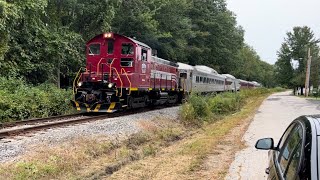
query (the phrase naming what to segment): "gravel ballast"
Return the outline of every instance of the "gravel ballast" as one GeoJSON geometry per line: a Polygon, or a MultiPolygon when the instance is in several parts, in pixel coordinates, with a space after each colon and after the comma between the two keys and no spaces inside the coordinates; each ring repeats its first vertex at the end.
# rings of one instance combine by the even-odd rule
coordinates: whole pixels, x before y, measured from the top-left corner
{"type": "Polygon", "coordinates": [[[65,142],[67,142],[76,138],[82,137],[101,136],[106,136],[112,140],[120,139],[141,131],[142,129],[139,125],[139,121],[150,121],[158,119],[156,118],[170,119],[174,120],[177,119],[179,107],[178,106],[172,107],[149,111],[120,117],[110,118],[103,120],[96,121],[70,126],[50,129],[42,131],[32,134],[32,136],[19,136],[12,139],[4,139],[0,140],[0,162],[14,161],[18,157],[23,154],[28,153],[29,147],[35,147],[39,144],[45,144],[49,146],[53,146],[65,142]]]}

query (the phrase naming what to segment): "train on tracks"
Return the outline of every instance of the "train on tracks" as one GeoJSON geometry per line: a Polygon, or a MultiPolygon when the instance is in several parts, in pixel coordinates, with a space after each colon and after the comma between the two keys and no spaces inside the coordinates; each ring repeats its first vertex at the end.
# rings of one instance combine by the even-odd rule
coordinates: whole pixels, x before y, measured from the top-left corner
{"type": "Polygon", "coordinates": [[[97,35],[86,43],[86,68],[80,69],[73,83],[74,99],[70,101],[74,107],[79,111],[84,112],[104,112],[111,113],[123,109],[127,109],[166,104],[175,104],[181,102],[190,92],[205,93],[232,91],[238,91],[243,88],[253,88],[261,85],[256,82],[251,82],[239,79],[229,74],[220,74],[212,68],[201,65],[192,66],[184,63],[177,63],[157,57],[152,55],[152,48],[146,44],[129,37],[110,32],[97,35]]]}

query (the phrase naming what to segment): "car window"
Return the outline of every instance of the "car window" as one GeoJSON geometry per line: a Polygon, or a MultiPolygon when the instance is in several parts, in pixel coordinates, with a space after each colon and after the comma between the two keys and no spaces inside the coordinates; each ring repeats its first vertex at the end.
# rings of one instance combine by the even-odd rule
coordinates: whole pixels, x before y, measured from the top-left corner
{"type": "Polygon", "coordinates": [[[282,136],[278,144],[278,148],[279,150],[282,149],[283,145],[287,139],[291,131],[295,125],[296,124],[291,124],[287,129],[283,135],[282,136]]]}
{"type": "Polygon", "coordinates": [[[278,158],[280,170],[283,174],[286,174],[286,171],[290,172],[290,176],[294,177],[295,173],[294,173],[296,169],[299,164],[301,149],[302,137],[303,133],[301,125],[297,124],[293,127],[293,128],[291,132],[287,137],[287,139],[284,138],[282,139],[283,143],[281,148],[280,149],[279,158],[278,158]]]}
{"type": "Polygon", "coordinates": [[[288,166],[286,176],[285,174],[286,179],[294,179],[295,176],[298,169],[299,164],[302,151],[301,152],[302,148],[302,141],[300,141],[300,142],[296,147],[294,151],[291,159],[288,166]]]}

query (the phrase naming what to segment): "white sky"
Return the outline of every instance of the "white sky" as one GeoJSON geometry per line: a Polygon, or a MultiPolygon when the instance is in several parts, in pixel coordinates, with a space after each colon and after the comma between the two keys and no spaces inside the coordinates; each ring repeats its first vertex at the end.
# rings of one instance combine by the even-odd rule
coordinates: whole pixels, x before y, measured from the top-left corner
{"type": "Polygon", "coordinates": [[[294,26],[309,26],[317,38],[320,38],[320,0],[225,0],[228,4],[228,9],[234,12],[237,16],[237,21],[245,30],[245,41],[257,51],[261,59],[272,64],[276,62],[277,58],[276,54],[285,38],[287,32],[292,30],[294,26]]]}

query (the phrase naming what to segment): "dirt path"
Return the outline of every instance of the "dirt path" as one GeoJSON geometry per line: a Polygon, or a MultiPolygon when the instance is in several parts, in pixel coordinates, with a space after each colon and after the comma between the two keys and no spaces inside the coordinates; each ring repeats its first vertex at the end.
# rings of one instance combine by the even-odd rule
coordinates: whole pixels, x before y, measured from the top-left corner
{"type": "Polygon", "coordinates": [[[256,141],[261,138],[267,137],[271,137],[275,139],[276,145],[285,129],[292,121],[292,120],[301,115],[314,114],[320,114],[320,101],[290,96],[290,92],[283,92],[281,93],[277,93],[268,97],[263,103],[257,112],[253,120],[243,138],[247,147],[236,154],[236,156],[230,167],[229,172],[226,176],[227,180],[246,179],[244,180],[250,179],[254,180],[261,179],[266,179],[265,169],[267,166],[268,160],[267,155],[267,151],[259,151],[254,148],[256,141]]]}

